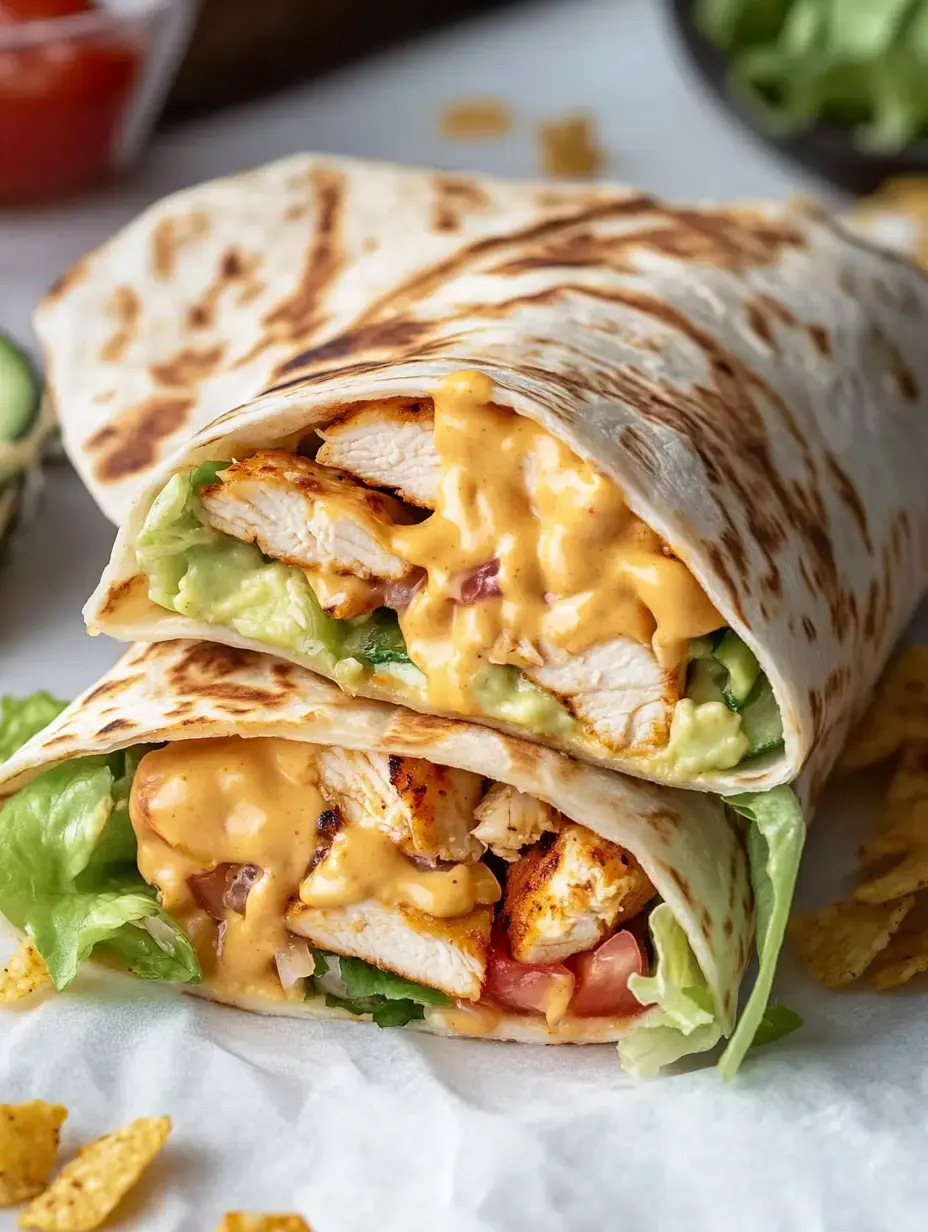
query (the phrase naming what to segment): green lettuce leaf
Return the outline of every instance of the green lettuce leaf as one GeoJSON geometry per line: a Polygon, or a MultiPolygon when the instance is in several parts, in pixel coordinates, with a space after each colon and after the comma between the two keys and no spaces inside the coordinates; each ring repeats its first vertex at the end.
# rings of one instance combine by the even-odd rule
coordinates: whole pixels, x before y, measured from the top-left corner
{"type": "Polygon", "coordinates": [[[721,1027],[716,1018],[713,997],[684,932],[667,904],[661,903],[652,911],[649,922],[655,957],[655,973],[651,976],[631,975],[627,986],[642,1005],[657,1008],[618,1045],[622,1066],[634,1076],[648,1078],[656,1076],[660,1069],[684,1056],[711,1049],[721,1037],[721,1027]]]}
{"type": "Polygon", "coordinates": [[[752,1046],[757,1047],[764,1046],[775,1042],[790,1034],[803,1025],[803,1021],[800,1015],[793,1010],[783,1005],[771,1004],[767,1008],[755,1033],[752,1046]]]}
{"type": "Polygon", "coordinates": [[[5,761],[25,743],[50,723],[68,704],[43,691],[21,699],[10,696],[0,698],[0,762],[5,761]]]}
{"type": "Polygon", "coordinates": [[[374,1023],[382,1028],[403,1026],[411,1021],[424,1018],[424,1006],[443,1006],[451,1004],[450,999],[440,991],[417,984],[368,964],[359,959],[342,957],[323,951],[314,951],[315,977],[309,989],[310,994],[325,993],[326,1006],[342,1008],[355,1015],[370,1015],[374,1023]]]}
{"type": "Polygon", "coordinates": [[[755,903],[756,939],[759,966],[757,979],[735,1029],[719,1061],[719,1071],[726,1081],[732,1079],[753,1043],[764,1019],[791,908],[806,831],[801,805],[791,789],[784,786],[762,793],[748,793],[728,797],[726,802],[751,823],[747,834],[748,852],[755,903]]]}
{"type": "Polygon", "coordinates": [[[194,947],[173,919],[160,907],[151,888],[143,881],[135,865],[135,842],[128,816],[128,791],[142,749],[123,754],[86,757],[49,769],[9,799],[0,815],[4,841],[0,848],[0,911],[16,927],[29,934],[46,963],[54,984],[59,990],[72,981],[80,963],[101,943],[120,956],[134,973],[142,977],[197,982],[202,977],[194,947]]]}

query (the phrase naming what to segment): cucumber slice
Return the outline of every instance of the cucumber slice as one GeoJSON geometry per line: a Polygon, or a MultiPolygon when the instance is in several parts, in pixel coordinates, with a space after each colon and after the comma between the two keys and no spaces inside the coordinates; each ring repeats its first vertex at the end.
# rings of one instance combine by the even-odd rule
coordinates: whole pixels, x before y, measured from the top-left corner
{"type": "Polygon", "coordinates": [[[750,745],[747,756],[752,757],[775,750],[783,745],[783,729],[781,716],[769,682],[763,675],[740,712],[743,732],[748,738],[750,745]]]}
{"type": "Polygon", "coordinates": [[[0,334],[0,441],[15,441],[25,434],[32,425],[38,413],[41,399],[41,385],[33,365],[28,356],[7,338],[0,334]]]}
{"type": "Polygon", "coordinates": [[[728,630],[714,651],[714,658],[727,670],[728,678],[721,688],[725,702],[732,709],[738,711],[747,703],[760,675],[759,663],[753,653],[733,630],[728,630]]]}
{"type": "Polygon", "coordinates": [[[711,658],[698,658],[691,661],[688,669],[685,695],[698,705],[708,702],[724,702],[722,687],[726,673],[721,665],[711,658]]]}

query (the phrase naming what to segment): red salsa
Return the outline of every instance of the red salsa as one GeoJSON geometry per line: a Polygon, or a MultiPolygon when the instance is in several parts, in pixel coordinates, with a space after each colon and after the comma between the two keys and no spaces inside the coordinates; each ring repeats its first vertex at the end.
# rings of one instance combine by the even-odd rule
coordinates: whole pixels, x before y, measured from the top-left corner
{"type": "Polygon", "coordinates": [[[15,29],[24,23],[93,13],[97,6],[86,0],[0,0],[0,201],[31,201],[61,193],[98,177],[109,167],[120,136],[141,64],[141,49],[130,39],[112,31],[73,32],[50,29],[46,37],[15,29]]]}

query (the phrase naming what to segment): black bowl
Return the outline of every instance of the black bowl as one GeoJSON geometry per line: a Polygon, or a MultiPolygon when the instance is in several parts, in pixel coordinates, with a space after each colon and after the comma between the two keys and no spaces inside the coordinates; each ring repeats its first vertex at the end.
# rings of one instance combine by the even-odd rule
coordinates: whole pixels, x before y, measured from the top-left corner
{"type": "Polygon", "coordinates": [[[858,149],[851,130],[822,121],[803,131],[788,135],[778,135],[765,129],[761,118],[728,88],[728,58],[703,37],[692,19],[696,0],[666,0],[682,46],[698,73],[724,107],[770,146],[820,175],[832,183],[856,195],[872,194],[886,179],[899,175],[917,173],[928,174],[928,141],[920,141],[895,154],[872,153],[858,149]]]}

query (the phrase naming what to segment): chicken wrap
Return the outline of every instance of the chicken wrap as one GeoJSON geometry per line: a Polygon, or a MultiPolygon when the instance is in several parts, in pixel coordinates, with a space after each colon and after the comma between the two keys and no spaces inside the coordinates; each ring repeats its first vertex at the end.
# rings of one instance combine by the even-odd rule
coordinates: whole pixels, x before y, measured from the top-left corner
{"type": "Polygon", "coordinates": [[[85,612],[89,627],[130,641],[191,636],[270,651],[336,680],[345,691],[498,727],[642,778],[723,792],[766,789],[793,780],[812,754],[808,790],[814,794],[924,588],[928,563],[928,493],[921,472],[928,445],[927,282],[911,264],[850,236],[821,211],[802,203],[723,208],[674,206],[634,190],[503,184],[305,157],[191,191],[163,203],[82,263],[40,310],[38,322],[73,457],[104,508],[123,520],[111,562],[85,612]]]}
{"type": "MultiPolygon", "coordinates": [[[[740,820],[720,799],[636,782],[495,731],[350,697],[316,674],[267,656],[206,643],[176,642],[136,646],[103,679],[59,715],[47,694],[4,708],[4,730],[42,728],[0,771],[0,911],[33,941],[60,990],[90,955],[146,978],[159,979],[251,1011],[361,1019],[449,1034],[547,1043],[620,1041],[624,1064],[647,1074],[680,1056],[707,1049],[734,1030],[740,984],[752,951],[755,910],[740,820]]],[[[754,1037],[753,1020],[739,1051],[754,1037]]]]}

